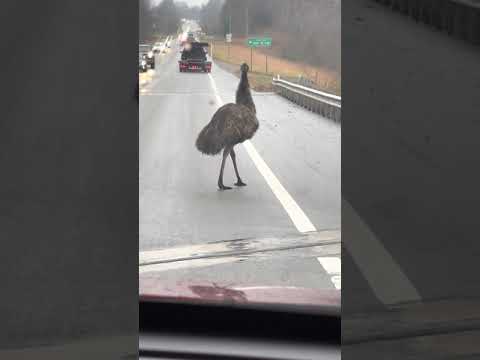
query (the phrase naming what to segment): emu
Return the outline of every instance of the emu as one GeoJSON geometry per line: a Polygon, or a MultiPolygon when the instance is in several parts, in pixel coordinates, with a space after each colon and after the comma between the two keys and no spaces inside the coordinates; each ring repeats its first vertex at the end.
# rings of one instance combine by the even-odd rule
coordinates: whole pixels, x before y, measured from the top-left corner
{"type": "Polygon", "coordinates": [[[234,146],[247,140],[252,138],[259,127],[259,123],[256,114],[256,108],[252,98],[247,74],[249,70],[248,64],[244,63],[240,66],[241,74],[241,78],[236,93],[236,102],[225,104],[216,111],[211,120],[203,129],[198,136],[196,143],[197,149],[202,153],[208,155],[218,155],[223,149],[223,154],[220,171],[218,179],[218,186],[220,190],[227,190],[232,188],[223,184],[223,175],[226,159],[230,154],[237,179],[236,186],[246,186],[239,174],[236,161],[236,155],[234,150],[234,146]]]}

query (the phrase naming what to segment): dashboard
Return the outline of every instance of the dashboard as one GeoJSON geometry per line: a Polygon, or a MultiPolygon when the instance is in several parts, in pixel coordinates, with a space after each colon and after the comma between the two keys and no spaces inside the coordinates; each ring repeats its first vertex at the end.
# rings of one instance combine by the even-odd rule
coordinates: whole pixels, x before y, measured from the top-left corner
{"type": "Polygon", "coordinates": [[[143,301],[140,305],[139,322],[140,320],[139,351],[140,359],[161,360],[179,359],[184,360],[214,360],[218,359],[235,360],[251,359],[274,360],[303,360],[310,359],[320,360],[341,359],[341,319],[339,313],[330,312],[316,313],[310,309],[293,309],[251,306],[216,305],[188,303],[170,303],[143,301]]]}
{"type": "Polygon", "coordinates": [[[311,344],[295,342],[282,342],[273,340],[241,339],[216,337],[212,336],[176,336],[157,334],[142,334],[139,339],[140,359],[148,360],[169,360],[174,359],[191,360],[195,359],[202,360],[213,360],[217,359],[236,360],[248,359],[277,360],[341,360],[340,346],[329,344],[311,344]]]}

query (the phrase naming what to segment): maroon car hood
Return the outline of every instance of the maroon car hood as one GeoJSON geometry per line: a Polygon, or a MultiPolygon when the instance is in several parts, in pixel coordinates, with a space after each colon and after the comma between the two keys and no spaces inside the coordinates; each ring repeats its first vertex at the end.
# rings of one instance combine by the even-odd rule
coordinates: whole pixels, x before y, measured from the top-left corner
{"type": "Polygon", "coordinates": [[[324,290],[295,287],[273,286],[229,286],[224,284],[212,283],[184,283],[180,282],[173,284],[165,284],[162,279],[155,275],[141,274],[139,280],[140,301],[173,301],[228,304],[256,304],[289,305],[325,308],[340,309],[341,303],[340,290],[328,289],[324,290]]]}

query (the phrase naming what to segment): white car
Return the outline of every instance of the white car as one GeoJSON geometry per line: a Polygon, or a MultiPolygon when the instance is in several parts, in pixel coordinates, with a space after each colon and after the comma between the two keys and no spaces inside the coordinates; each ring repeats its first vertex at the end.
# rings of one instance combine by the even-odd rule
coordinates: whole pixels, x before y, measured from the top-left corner
{"type": "Polygon", "coordinates": [[[161,53],[165,52],[165,43],[163,42],[156,42],[153,47],[153,51],[156,53],[161,53]]]}

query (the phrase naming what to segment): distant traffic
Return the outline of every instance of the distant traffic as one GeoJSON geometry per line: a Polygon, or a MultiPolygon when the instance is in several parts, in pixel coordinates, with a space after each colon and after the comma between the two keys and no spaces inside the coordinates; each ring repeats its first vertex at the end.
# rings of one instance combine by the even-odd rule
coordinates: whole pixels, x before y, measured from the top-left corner
{"type": "MultiPolygon", "coordinates": [[[[179,72],[199,72],[210,73],[212,68],[212,62],[208,57],[209,44],[205,42],[201,42],[199,38],[204,34],[200,29],[193,31],[188,27],[178,35],[177,42],[181,56],[178,61],[178,68],[179,72]]],[[[154,70],[156,65],[156,55],[160,55],[164,54],[171,48],[174,37],[170,35],[161,37],[151,44],[145,43],[139,45],[139,66],[138,64],[139,73],[144,73],[151,69],[154,70]]]]}
{"type": "Polygon", "coordinates": [[[139,47],[139,68],[141,71],[145,71],[149,69],[155,69],[155,58],[152,46],[147,44],[140,44],[139,47]]]}

